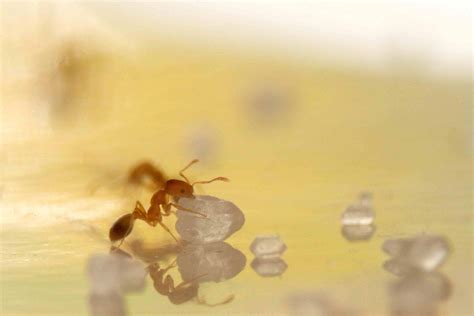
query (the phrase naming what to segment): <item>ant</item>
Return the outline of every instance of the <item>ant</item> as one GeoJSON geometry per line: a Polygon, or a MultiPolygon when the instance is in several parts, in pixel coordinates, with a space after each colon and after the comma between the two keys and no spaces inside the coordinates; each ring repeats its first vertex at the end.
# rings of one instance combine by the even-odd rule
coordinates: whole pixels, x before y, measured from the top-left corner
{"type": "Polygon", "coordinates": [[[178,304],[182,304],[194,298],[196,298],[198,304],[204,305],[212,307],[229,303],[234,299],[233,295],[219,303],[209,304],[204,300],[198,297],[199,284],[196,280],[206,275],[207,273],[198,276],[188,281],[183,281],[175,287],[173,278],[169,275],[164,276],[171,268],[176,267],[175,259],[167,268],[160,268],[159,263],[154,263],[149,266],[148,269],[151,279],[153,280],[156,291],[160,294],[168,297],[171,303],[178,305],[178,304]]]}
{"type": "Polygon", "coordinates": [[[163,216],[169,216],[171,213],[171,207],[184,211],[196,214],[204,218],[208,218],[205,214],[185,208],[175,203],[169,201],[169,195],[176,200],[182,197],[194,199],[194,185],[210,183],[216,181],[230,181],[224,177],[217,177],[213,179],[205,181],[198,181],[191,184],[188,179],[183,173],[187,169],[199,160],[193,160],[179,172],[180,176],[184,178],[185,181],[174,179],[167,180],[162,188],[154,193],[150,201],[150,206],[146,212],[145,208],[138,200],[133,211],[118,218],[112,226],[109,232],[109,237],[112,242],[121,240],[119,247],[127,236],[131,233],[135,220],[138,219],[142,220],[154,227],[158,224],[171,235],[174,240],[178,243],[178,239],[173,234],[170,230],[162,221],[163,216]]]}

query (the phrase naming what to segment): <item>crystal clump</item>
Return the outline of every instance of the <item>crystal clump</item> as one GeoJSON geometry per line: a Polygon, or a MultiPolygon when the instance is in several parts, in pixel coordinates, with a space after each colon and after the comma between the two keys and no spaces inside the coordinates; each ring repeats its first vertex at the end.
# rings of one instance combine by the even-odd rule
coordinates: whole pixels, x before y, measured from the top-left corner
{"type": "Polygon", "coordinates": [[[196,195],[194,199],[186,198],[179,198],[179,205],[183,207],[207,215],[206,219],[200,216],[192,213],[180,210],[177,211],[178,219],[176,223],[176,229],[183,240],[192,243],[208,243],[222,241],[226,239],[241,228],[245,221],[244,213],[233,203],[210,196],[202,195],[196,195]]]}
{"type": "Polygon", "coordinates": [[[448,256],[450,251],[450,245],[448,241],[445,237],[437,235],[421,235],[410,238],[403,238],[386,240],[382,246],[382,249],[388,254],[401,263],[426,271],[433,271],[439,267],[444,262],[448,256]]]}
{"type": "Polygon", "coordinates": [[[389,285],[389,290],[390,308],[393,315],[438,315],[439,304],[443,301],[445,301],[451,296],[452,290],[451,282],[442,274],[438,272],[433,272],[415,271],[389,285]]]}
{"type": "Polygon", "coordinates": [[[360,312],[350,307],[345,306],[331,298],[326,293],[314,292],[297,292],[290,295],[287,300],[287,304],[289,315],[300,316],[312,315],[315,316],[357,316],[362,314],[360,312]]]}
{"type": "Polygon", "coordinates": [[[91,288],[90,286],[91,293],[98,294],[123,293],[142,290],[144,288],[146,272],[144,265],[137,261],[117,254],[98,254],[91,257],[88,262],[87,271],[89,277],[91,288]]]}
{"type": "Polygon", "coordinates": [[[373,223],[375,217],[373,209],[371,203],[366,200],[360,200],[354,204],[349,206],[343,214],[341,218],[342,225],[369,225],[373,223]]]}
{"type": "Polygon", "coordinates": [[[256,258],[252,261],[251,266],[255,272],[261,276],[265,277],[269,277],[278,276],[284,273],[288,267],[285,261],[278,257],[273,258],[256,258]]]}
{"type": "Polygon", "coordinates": [[[352,241],[356,241],[369,240],[373,235],[375,231],[375,225],[369,224],[371,225],[344,225],[341,230],[342,234],[347,240],[352,241]]]}
{"type": "Polygon", "coordinates": [[[257,236],[251,244],[250,249],[254,255],[258,258],[272,258],[281,256],[287,248],[285,244],[278,235],[267,235],[265,236],[257,236]]]}
{"type": "Polygon", "coordinates": [[[97,254],[92,256],[87,263],[87,274],[90,281],[89,300],[89,309],[92,316],[126,315],[126,310],[124,294],[143,290],[145,285],[145,277],[147,273],[143,264],[129,257],[124,256],[121,252],[117,251],[112,254],[97,254]]]}
{"type": "Polygon", "coordinates": [[[372,195],[369,191],[360,193],[357,201],[349,206],[343,213],[341,217],[341,222],[342,226],[341,233],[346,240],[355,242],[360,241],[370,240],[375,232],[376,226],[373,224],[375,216],[373,208],[372,195]]]}
{"type": "Polygon", "coordinates": [[[251,266],[256,273],[264,277],[269,277],[278,276],[284,273],[287,268],[286,262],[280,258],[287,248],[285,244],[278,235],[262,235],[255,238],[250,247],[250,249],[256,258],[252,261],[251,266]]]}

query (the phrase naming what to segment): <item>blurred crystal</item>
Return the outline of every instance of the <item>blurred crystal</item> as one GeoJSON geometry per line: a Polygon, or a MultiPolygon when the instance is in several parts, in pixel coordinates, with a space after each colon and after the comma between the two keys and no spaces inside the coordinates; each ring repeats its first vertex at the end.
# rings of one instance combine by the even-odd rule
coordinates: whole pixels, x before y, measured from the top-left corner
{"type": "Polygon", "coordinates": [[[213,281],[218,282],[232,278],[242,271],[246,264],[246,258],[243,253],[224,242],[214,242],[216,243],[194,244],[189,244],[177,255],[177,263],[179,271],[182,277],[183,281],[195,280],[200,283],[213,281]]]}
{"type": "Polygon", "coordinates": [[[301,293],[295,293],[288,298],[288,307],[289,315],[296,316],[305,316],[309,315],[314,316],[356,316],[361,314],[357,311],[337,303],[326,295],[322,293],[314,292],[303,292],[301,293]]]}
{"type": "Polygon", "coordinates": [[[368,205],[359,201],[356,204],[350,205],[342,215],[341,220],[342,225],[368,225],[373,223],[375,216],[371,205],[368,205]]]}
{"type": "Polygon", "coordinates": [[[359,241],[370,240],[372,237],[376,229],[375,225],[369,224],[371,225],[346,225],[342,226],[341,232],[344,237],[349,241],[359,241]]]}
{"type": "Polygon", "coordinates": [[[211,161],[215,158],[217,150],[218,144],[217,137],[217,133],[215,129],[211,128],[211,124],[203,122],[201,125],[190,127],[185,137],[186,139],[186,148],[189,153],[191,157],[197,157],[200,161],[205,163],[211,161]]]}
{"type": "Polygon", "coordinates": [[[291,108],[291,98],[289,90],[280,84],[267,82],[269,83],[261,84],[253,91],[248,99],[248,108],[250,117],[259,127],[276,123],[284,119],[288,118],[291,108]]]}
{"type": "Polygon", "coordinates": [[[144,288],[145,282],[146,271],[143,264],[122,255],[97,254],[90,258],[87,267],[87,272],[91,285],[90,290],[92,294],[103,295],[108,295],[111,293],[124,293],[134,291],[139,291],[144,288]]]}
{"type": "Polygon", "coordinates": [[[416,268],[411,265],[408,263],[401,260],[395,259],[391,259],[384,262],[383,267],[385,270],[393,274],[394,275],[401,277],[406,276],[416,271],[416,268]]]}
{"type": "Polygon", "coordinates": [[[367,207],[372,207],[372,200],[373,196],[371,192],[365,191],[364,191],[360,193],[358,197],[359,199],[358,203],[367,207]]]}
{"type": "Polygon", "coordinates": [[[407,238],[403,239],[402,238],[398,239],[389,239],[384,242],[382,246],[383,251],[390,255],[390,256],[395,257],[401,256],[411,245],[412,243],[412,239],[407,238]]]}
{"type": "Polygon", "coordinates": [[[272,258],[256,258],[252,261],[251,266],[255,272],[261,276],[265,277],[269,277],[278,276],[284,273],[288,267],[285,261],[277,256],[272,258]]]}
{"type": "Polygon", "coordinates": [[[208,243],[222,241],[226,239],[241,228],[245,221],[244,213],[233,203],[210,196],[198,195],[194,199],[184,198],[179,198],[179,205],[186,208],[205,214],[207,219],[192,213],[178,210],[177,213],[178,219],[176,223],[176,228],[182,239],[192,243],[208,243]]]}
{"type": "Polygon", "coordinates": [[[355,203],[349,206],[343,213],[341,217],[341,225],[368,225],[373,223],[375,217],[373,209],[372,197],[372,193],[364,191],[359,194],[358,199],[355,203]]]}
{"type": "Polygon", "coordinates": [[[278,235],[266,235],[264,236],[257,236],[251,244],[250,249],[255,256],[259,258],[267,258],[278,257],[282,255],[287,248],[283,241],[282,241],[278,235]]]}
{"type": "Polygon", "coordinates": [[[445,237],[436,235],[422,235],[410,238],[394,239],[385,241],[382,248],[385,252],[403,262],[425,271],[432,271],[439,267],[447,258],[450,251],[450,246],[448,241],[445,237]]]}
{"type": "Polygon", "coordinates": [[[411,273],[389,285],[390,307],[393,315],[438,315],[438,306],[440,302],[446,300],[450,297],[452,290],[452,286],[450,281],[445,276],[440,273],[434,272],[418,272],[411,273]]]}
{"type": "Polygon", "coordinates": [[[121,294],[115,292],[107,294],[90,294],[89,298],[89,302],[90,314],[93,316],[123,316],[127,314],[124,299],[121,294]]]}

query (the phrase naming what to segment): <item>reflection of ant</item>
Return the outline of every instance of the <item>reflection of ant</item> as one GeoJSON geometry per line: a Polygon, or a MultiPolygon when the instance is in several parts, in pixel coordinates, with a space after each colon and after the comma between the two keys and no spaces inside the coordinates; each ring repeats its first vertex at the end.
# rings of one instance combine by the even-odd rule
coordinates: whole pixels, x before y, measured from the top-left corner
{"type": "Polygon", "coordinates": [[[137,185],[143,185],[153,190],[154,191],[162,187],[166,182],[166,177],[162,171],[160,170],[149,161],[143,161],[134,167],[129,170],[126,181],[127,183],[137,185]]]}
{"type": "Polygon", "coordinates": [[[233,295],[219,303],[212,304],[208,304],[205,300],[198,297],[199,284],[195,281],[207,274],[200,275],[188,281],[183,281],[175,287],[173,278],[169,275],[164,276],[170,268],[176,267],[175,260],[167,268],[160,268],[158,263],[151,264],[148,268],[150,276],[153,280],[156,291],[162,295],[167,296],[171,303],[178,305],[189,301],[194,298],[196,298],[198,304],[204,305],[212,307],[229,303],[234,299],[234,295],[233,295]]]}
{"type": "Polygon", "coordinates": [[[151,199],[150,206],[147,212],[139,201],[136,202],[136,206],[132,213],[126,214],[120,217],[112,226],[109,232],[109,237],[112,242],[121,240],[120,244],[132,232],[134,221],[139,218],[154,227],[158,224],[165,230],[178,242],[177,238],[173,235],[169,228],[162,222],[162,217],[170,215],[172,206],[180,210],[194,213],[206,218],[207,216],[201,213],[182,207],[175,203],[169,201],[169,196],[175,198],[195,198],[193,194],[194,190],[193,188],[195,184],[201,184],[210,183],[214,181],[229,181],[224,177],[219,177],[206,181],[199,181],[191,184],[183,172],[199,160],[193,160],[178,173],[187,181],[172,179],[166,181],[163,188],[154,193],[151,199]]]}

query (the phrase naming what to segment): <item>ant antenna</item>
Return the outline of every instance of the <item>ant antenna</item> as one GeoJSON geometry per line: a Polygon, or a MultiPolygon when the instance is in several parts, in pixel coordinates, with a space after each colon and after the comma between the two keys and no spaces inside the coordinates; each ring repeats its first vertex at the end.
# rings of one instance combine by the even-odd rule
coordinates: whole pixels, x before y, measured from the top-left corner
{"type": "Polygon", "coordinates": [[[185,179],[188,184],[190,184],[189,180],[188,179],[183,173],[183,172],[191,166],[199,161],[198,159],[195,159],[193,160],[179,172],[180,176],[181,176],[185,179]]]}
{"type": "Polygon", "coordinates": [[[216,181],[220,181],[229,182],[230,180],[228,178],[224,177],[216,177],[216,178],[206,181],[198,181],[193,183],[192,186],[194,186],[196,184],[205,184],[210,183],[216,181]]]}

